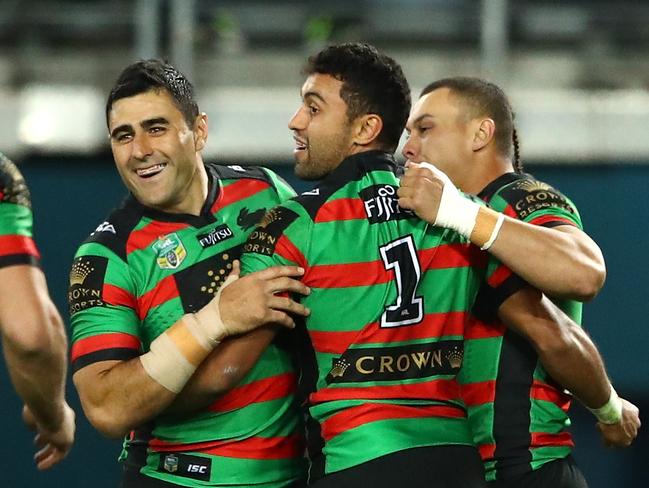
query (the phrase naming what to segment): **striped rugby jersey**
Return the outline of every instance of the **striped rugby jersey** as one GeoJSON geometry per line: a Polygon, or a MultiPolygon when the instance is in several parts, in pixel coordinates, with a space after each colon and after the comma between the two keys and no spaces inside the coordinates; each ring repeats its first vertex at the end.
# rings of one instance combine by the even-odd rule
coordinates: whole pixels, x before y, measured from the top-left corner
{"type": "MultiPolygon", "coordinates": [[[[474,439],[484,462],[487,480],[508,478],[537,469],[548,462],[566,457],[571,451],[573,444],[571,435],[566,429],[571,424],[567,414],[571,398],[545,371],[531,345],[494,318],[487,321],[474,321],[467,330],[465,346],[465,362],[459,377],[474,439]]],[[[478,195],[496,210],[529,223],[550,227],[561,225],[571,225],[581,228],[580,216],[574,204],[557,190],[527,174],[506,173],[491,183],[478,195]]],[[[488,280],[480,292],[476,308],[491,307],[490,300],[499,300],[502,294],[509,295],[527,284],[490,256],[488,267],[488,280]]],[[[575,322],[580,323],[582,306],[578,301],[555,301],[575,322]]]]}
{"type": "Polygon", "coordinates": [[[21,173],[13,162],[0,153],[0,267],[4,267],[19,264],[25,264],[38,265],[41,257],[34,241],[32,233],[33,221],[30,192],[21,173]]]}
{"type": "Polygon", "coordinates": [[[312,463],[310,479],[351,467],[391,453],[417,447],[455,444],[472,445],[456,376],[462,364],[464,331],[474,299],[484,276],[487,256],[454,232],[429,225],[397,205],[396,191],[398,186],[397,167],[393,157],[377,150],[349,156],[313,190],[305,193],[268,212],[243,249],[242,264],[244,274],[278,264],[300,265],[306,270],[303,281],[313,292],[301,302],[312,310],[303,330],[306,345],[302,351],[301,386],[308,396],[310,418],[309,449],[312,463]]]}

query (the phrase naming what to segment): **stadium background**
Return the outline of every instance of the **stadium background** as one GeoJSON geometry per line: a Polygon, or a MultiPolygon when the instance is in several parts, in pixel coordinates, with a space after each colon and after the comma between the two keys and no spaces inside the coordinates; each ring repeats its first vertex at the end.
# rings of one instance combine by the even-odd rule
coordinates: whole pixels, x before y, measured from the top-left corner
{"type": "MultiPolygon", "coordinates": [[[[457,74],[488,76],[505,87],[514,102],[526,169],[568,194],[579,206],[586,229],[601,246],[608,265],[608,279],[599,296],[585,307],[584,323],[601,350],[618,391],[638,405],[643,413],[649,411],[648,331],[649,295],[647,286],[649,237],[649,140],[645,129],[649,116],[649,3],[636,1],[569,0],[564,2],[487,0],[280,1],[140,0],[0,0],[0,149],[18,162],[31,188],[35,213],[35,231],[53,298],[66,318],[67,273],[75,248],[126,194],[112,164],[104,123],[103,103],[108,89],[122,67],[138,57],[165,56],[195,80],[200,106],[211,117],[207,159],[226,163],[271,165],[299,191],[310,188],[293,177],[291,166],[292,141],[285,124],[299,101],[300,67],[305,57],[330,41],[363,40],[375,43],[402,63],[415,95],[429,80],[457,74]]],[[[67,391],[78,416],[78,439],[67,460],[49,472],[39,474],[31,464],[32,438],[19,420],[20,404],[11,388],[4,368],[0,368],[0,427],[5,439],[0,450],[0,486],[10,488],[62,486],[116,487],[120,469],[116,461],[120,443],[103,439],[85,420],[71,382],[67,391]]],[[[649,436],[643,431],[632,448],[614,452],[602,446],[590,415],[577,405],[572,410],[577,459],[593,488],[648,487],[649,436]]]]}

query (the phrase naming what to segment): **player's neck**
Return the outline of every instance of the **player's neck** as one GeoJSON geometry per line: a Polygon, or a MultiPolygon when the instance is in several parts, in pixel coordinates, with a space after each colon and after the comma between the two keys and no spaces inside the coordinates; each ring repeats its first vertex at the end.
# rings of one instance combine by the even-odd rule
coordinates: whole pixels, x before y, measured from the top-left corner
{"type": "Polygon", "coordinates": [[[511,160],[498,155],[492,155],[489,157],[483,157],[477,164],[473,165],[473,171],[469,182],[463,190],[467,193],[474,194],[480,193],[487,185],[501,176],[514,170],[511,160]]]}
{"type": "Polygon", "coordinates": [[[187,214],[196,216],[200,215],[208,194],[208,176],[204,164],[200,160],[198,166],[194,175],[186,189],[185,195],[180,202],[172,209],[167,211],[171,213],[187,214]]]}

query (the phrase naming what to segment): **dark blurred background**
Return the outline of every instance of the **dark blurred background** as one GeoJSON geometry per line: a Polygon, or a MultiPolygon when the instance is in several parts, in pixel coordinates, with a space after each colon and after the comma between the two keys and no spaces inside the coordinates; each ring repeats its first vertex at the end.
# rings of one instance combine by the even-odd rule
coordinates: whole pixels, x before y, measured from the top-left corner
{"type": "MultiPolygon", "coordinates": [[[[104,121],[104,97],[121,69],[135,59],[162,56],[178,66],[195,82],[201,108],[210,115],[210,138],[205,158],[227,164],[269,165],[301,191],[309,188],[292,175],[292,141],[286,124],[299,102],[300,68],[306,57],[332,41],[359,40],[372,42],[402,63],[415,95],[431,80],[459,74],[488,77],[505,87],[514,105],[526,169],[566,193],[578,205],[587,231],[601,246],[608,265],[608,280],[597,298],[585,306],[584,324],[599,346],[618,392],[638,405],[642,413],[649,411],[649,288],[645,282],[649,273],[649,202],[649,141],[645,128],[649,120],[649,5],[646,1],[416,0],[337,1],[95,0],[0,0],[0,149],[19,164],[32,190],[36,235],[53,298],[67,321],[66,296],[68,268],[77,246],[126,195],[112,163],[104,121]]],[[[78,415],[78,438],[68,460],[47,473],[38,473],[33,466],[31,437],[20,421],[20,403],[10,386],[5,369],[0,367],[0,428],[6,435],[0,451],[0,486],[10,488],[36,487],[117,487],[120,469],[116,461],[121,442],[104,440],[85,420],[72,384],[67,392],[78,415]]],[[[591,415],[578,405],[572,411],[576,458],[593,488],[649,487],[649,436],[643,431],[633,447],[617,452],[602,447],[591,415]]]]}

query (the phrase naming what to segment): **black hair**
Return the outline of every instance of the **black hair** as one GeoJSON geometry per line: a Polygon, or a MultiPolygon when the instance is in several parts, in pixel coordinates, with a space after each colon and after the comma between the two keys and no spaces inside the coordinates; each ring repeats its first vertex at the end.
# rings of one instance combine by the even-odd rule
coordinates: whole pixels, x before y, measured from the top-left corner
{"type": "Polygon", "coordinates": [[[107,124],[112,106],[115,101],[150,91],[156,91],[163,90],[167,91],[184,117],[188,125],[192,127],[199,112],[198,106],[195,100],[193,87],[189,80],[177,69],[165,61],[158,59],[140,60],[128,66],[122,71],[109,94],[106,104],[106,118],[107,124]]]}
{"type": "Polygon", "coordinates": [[[381,53],[373,46],[363,43],[345,43],[331,46],[310,57],[304,70],[304,75],[323,74],[332,76],[343,83],[340,94],[347,107],[347,116],[350,121],[365,114],[376,114],[382,119],[383,127],[377,139],[387,151],[394,152],[397,148],[409,114],[411,105],[410,88],[399,64],[387,55],[381,53]]]}
{"type": "Polygon", "coordinates": [[[428,85],[422,90],[421,97],[437,89],[447,88],[455,95],[461,98],[468,110],[467,117],[472,117],[486,116],[493,119],[496,127],[495,138],[496,147],[503,156],[511,158],[516,173],[523,173],[523,167],[520,157],[520,152],[518,136],[514,124],[514,114],[510,102],[502,89],[496,85],[483,79],[468,77],[455,77],[438,80],[428,85]]]}

